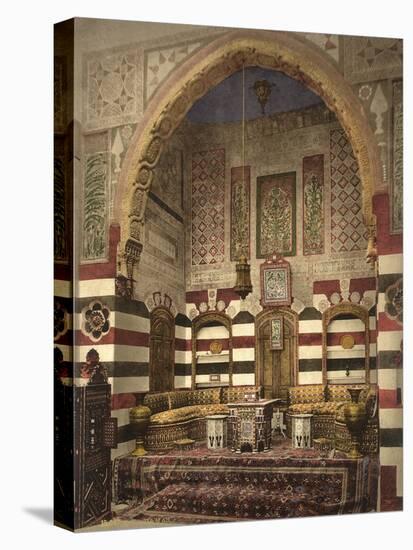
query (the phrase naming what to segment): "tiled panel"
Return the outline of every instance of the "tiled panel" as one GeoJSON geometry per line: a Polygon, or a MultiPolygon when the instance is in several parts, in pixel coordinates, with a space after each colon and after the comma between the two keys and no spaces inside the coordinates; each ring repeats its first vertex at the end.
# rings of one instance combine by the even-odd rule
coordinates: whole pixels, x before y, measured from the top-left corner
{"type": "Polygon", "coordinates": [[[207,265],[220,263],[224,261],[224,243],[225,237],[224,214],[225,186],[225,149],[212,149],[194,153],[192,157],[192,265],[207,265]]]}

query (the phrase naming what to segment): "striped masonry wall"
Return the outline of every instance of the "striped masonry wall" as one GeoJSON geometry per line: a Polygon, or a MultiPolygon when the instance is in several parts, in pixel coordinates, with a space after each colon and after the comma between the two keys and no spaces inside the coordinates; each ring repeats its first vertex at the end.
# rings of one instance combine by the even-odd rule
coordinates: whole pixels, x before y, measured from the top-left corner
{"type": "MultiPolygon", "coordinates": [[[[110,278],[83,280],[79,281],[73,334],[76,340],[75,377],[81,384],[80,369],[90,348],[98,350],[102,364],[107,368],[112,389],[112,414],[118,419],[119,433],[119,446],[111,454],[118,456],[132,450],[134,443],[129,426],[129,409],[136,404],[136,392],[149,391],[149,348],[150,314],[144,302],[132,301],[115,296],[115,280],[110,278]],[[81,332],[82,309],[94,300],[98,299],[110,308],[111,331],[95,343],[81,332]]],[[[233,385],[255,384],[255,317],[247,311],[241,311],[239,298],[229,289],[218,289],[218,297],[224,298],[227,307],[232,306],[237,313],[232,320],[233,370],[233,385]]],[[[298,384],[322,383],[322,347],[321,343],[322,333],[321,313],[315,307],[307,307],[299,314],[299,346],[298,351],[299,365],[298,384]]],[[[175,388],[191,388],[192,342],[192,323],[187,316],[179,312],[175,319],[175,388]]],[[[346,373],[341,367],[343,354],[339,347],[340,336],[351,331],[359,339],[360,328],[358,319],[338,319],[331,324],[329,336],[329,364],[333,365],[329,378],[342,378],[346,373]]],[[[224,352],[228,349],[228,336],[225,327],[213,323],[198,332],[197,353],[206,355],[211,341],[222,340],[224,352]]],[[[229,356],[224,353],[222,357],[198,365],[196,383],[210,383],[210,376],[219,372],[222,376],[219,383],[227,383],[226,370],[229,356]]],[[[373,309],[370,319],[371,382],[375,382],[375,314],[373,309]]],[[[358,356],[362,354],[358,342],[352,352],[355,356],[350,369],[350,376],[357,376],[360,372],[361,366],[358,356]]],[[[70,305],[68,282],[56,280],[56,295],[65,297],[70,305]]],[[[70,336],[67,332],[57,343],[67,359],[70,349],[70,336]]],[[[200,301],[207,299],[207,291],[199,291],[197,296],[192,292],[190,306],[199,306],[200,301]]]]}
{"type": "Polygon", "coordinates": [[[380,485],[380,510],[385,511],[401,510],[403,506],[403,418],[402,405],[403,401],[402,350],[402,324],[389,313],[389,297],[386,293],[392,285],[397,284],[403,273],[402,236],[391,234],[390,227],[390,218],[389,197],[387,192],[373,196],[373,207],[377,220],[378,270],[377,343],[380,433],[380,462],[381,466],[380,485]]]}

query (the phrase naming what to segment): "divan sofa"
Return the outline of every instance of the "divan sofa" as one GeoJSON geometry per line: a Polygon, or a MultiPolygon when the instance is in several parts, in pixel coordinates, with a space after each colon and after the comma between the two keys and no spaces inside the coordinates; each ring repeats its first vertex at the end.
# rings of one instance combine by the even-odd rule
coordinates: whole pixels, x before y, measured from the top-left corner
{"type": "Polygon", "coordinates": [[[351,400],[348,388],[361,388],[359,400],[366,404],[367,420],[366,428],[362,434],[361,449],[363,453],[373,453],[378,451],[378,422],[376,406],[377,398],[377,386],[366,384],[318,384],[316,385],[302,385],[288,388],[288,407],[286,411],[286,421],[287,435],[291,438],[291,415],[299,413],[313,414],[313,438],[325,437],[334,440],[336,450],[347,452],[350,448],[350,436],[344,418],[344,405],[351,400]]]}
{"type": "Polygon", "coordinates": [[[168,392],[147,394],[144,399],[144,404],[151,409],[150,421],[145,438],[145,448],[152,451],[165,451],[173,448],[175,441],[187,438],[195,440],[202,440],[206,438],[206,416],[218,414],[229,414],[227,403],[245,400],[245,394],[253,392],[260,397],[260,388],[253,386],[232,386],[192,390],[183,389],[168,392]]]}

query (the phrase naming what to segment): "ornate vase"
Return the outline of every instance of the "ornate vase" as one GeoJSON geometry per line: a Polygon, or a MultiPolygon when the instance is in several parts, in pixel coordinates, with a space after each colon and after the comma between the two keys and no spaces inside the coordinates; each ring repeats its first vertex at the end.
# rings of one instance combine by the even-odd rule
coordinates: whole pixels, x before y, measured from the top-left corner
{"type": "Polygon", "coordinates": [[[144,456],[147,452],[144,447],[144,440],[147,429],[150,421],[151,411],[149,407],[143,404],[143,397],[141,396],[137,398],[138,404],[130,410],[130,422],[133,428],[133,434],[136,439],[136,447],[132,454],[134,456],[144,456]]]}
{"type": "Polygon", "coordinates": [[[347,428],[351,437],[351,447],[348,456],[351,458],[359,458],[363,455],[360,452],[360,443],[361,435],[366,423],[367,419],[365,407],[365,404],[359,402],[359,398],[362,388],[350,388],[347,390],[350,394],[352,400],[344,406],[344,416],[347,428]]]}

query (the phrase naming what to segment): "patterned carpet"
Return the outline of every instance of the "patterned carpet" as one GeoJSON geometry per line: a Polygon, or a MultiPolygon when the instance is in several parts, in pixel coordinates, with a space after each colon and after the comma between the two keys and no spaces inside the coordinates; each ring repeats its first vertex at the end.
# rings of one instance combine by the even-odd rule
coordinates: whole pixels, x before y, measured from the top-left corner
{"type": "Polygon", "coordinates": [[[114,465],[114,502],[128,502],[130,506],[116,517],[123,520],[141,520],[160,523],[177,523],[181,524],[312,516],[373,511],[377,487],[377,461],[368,457],[355,461],[342,456],[323,458],[314,450],[292,450],[290,440],[278,440],[269,453],[253,453],[234,454],[228,449],[213,454],[200,444],[191,451],[170,452],[164,455],[150,454],[142,458],[127,456],[116,459],[114,465]]]}

